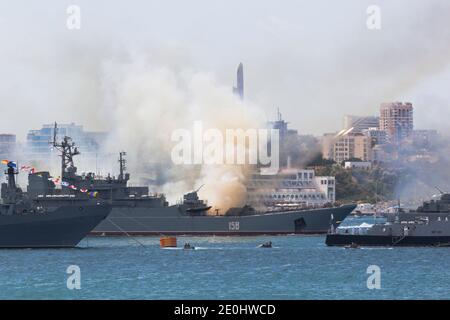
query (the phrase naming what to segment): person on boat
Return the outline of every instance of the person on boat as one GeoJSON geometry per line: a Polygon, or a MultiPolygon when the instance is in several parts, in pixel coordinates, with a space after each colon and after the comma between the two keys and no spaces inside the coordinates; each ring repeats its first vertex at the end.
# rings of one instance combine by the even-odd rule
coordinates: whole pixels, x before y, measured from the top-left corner
{"type": "Polygon", "coordinates": [[[185,243],[184,245],[184,249],[188,250],[189,249],[193,249],[195,248],[191,246],[190,243],[185,243]]]}
{"type": "Polygon", "coordinates": [[[262,248],[272,248],[272,242],[270,241],[268,242],[267,242],[261,245],[262,248]]]}

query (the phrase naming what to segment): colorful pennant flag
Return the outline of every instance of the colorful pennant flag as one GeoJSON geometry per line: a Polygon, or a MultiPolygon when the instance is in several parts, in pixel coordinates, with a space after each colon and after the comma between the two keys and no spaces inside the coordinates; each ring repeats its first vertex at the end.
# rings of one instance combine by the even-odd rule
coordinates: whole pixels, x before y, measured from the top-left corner
{"type": "Polygon", "coordinates": [[[54,182],[54,183],[58,183],[59,181],[59,176],[58,178],[50,177],[49,176],[48,180],[54,182]]]}
{"type": "Polygon", "coordinates": [[[97,191],[92,191],[94,192],[90,192],[89,195],[92,197],[97,197],[98,193],[97,191]]]}

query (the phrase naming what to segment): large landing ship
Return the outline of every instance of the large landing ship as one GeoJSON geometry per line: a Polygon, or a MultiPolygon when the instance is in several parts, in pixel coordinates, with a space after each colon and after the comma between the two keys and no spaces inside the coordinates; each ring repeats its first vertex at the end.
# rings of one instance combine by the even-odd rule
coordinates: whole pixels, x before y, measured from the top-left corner
{"type": "Polygon", "coordinates": [[[284,209],[269,211],[259,212],[249,206],[238,208],[231,208],[224,214],[209,212],[211,207],[198,198],[197,190],[184,195],[184,200],[181,204],[169,206],[162,198],[150,198],[143,196],[138,197],[134,196],[132,200],[120,200],[114,201],[115,206],[110,217],[94,229],[93,233],[108,235],[119,235],[125,233],[137,235],[180,235],[184,234],[197,235],[237,235],[284,234],[313,234],[326,233],[330,226],[337,227],[355,207],[355,205],[348,205],[330,208],[312,209],[284,209]]]}
{"type": "Polygon", "coordinates": [[[118,235],[126,233],[137,235],[240,235],[316,234],[326,233],[331,224],[336,228],[355,207],[353,204],[334,208],[263,212],[258,212],[250,207],[236,208],[231,208],[223,215],[208,214],[207,210],[200,211],[196,208],[192,209],[189,204],[184,203],[179,205],[153,207],[150,203],[135,201],[135,207],[114,207],[111,216],[94,229],[93,233],[104,235],[118,235]]]}
{"type": "MultiPolygon", "coordinates": [[[[120,171],[118,177],[111,177],[101,178],[92,173],[77,175],[77,169],[74,165],[73,158],[78,152],[67,136],[61,144],[53,143],[61,151],[62,163],[62,189],[64,193],[70,194],[77,198],[85,195],[79,191],[90,192],[95,192],[98,198],[110,201],[113,207],[112,211],[108,218],[97,226],[93,231],[94,234],[105,235],[120,235],[124,234],[141,235],[160,235],[181,234],[204,235],[246,235],[269,234],[311,234],[326,233],[330,226],[337,227],[356,206],[351,204],[338,207],[332,207],[313,209],[307,209],[298,207],[282,208],[266,211],[258,211],[249,206],[237,208],[231,208],[225,212],[214,211],[208,204],[199,198],[196,190],[185,195],[183,201],[179,204],[169,205],[163,195],[150,195],[148,187],[131,187],[127,186],[130,175],[125,172],[125,153],[121,152],[119,156],[120,171]]],[[[45,192],[51,194],[55,191],[46,185],[48,178],[42,177],[40,193],[45,192]]]]}
{"type": "MultiPolygon", "coordinates": [[[[78,198],[68,195],[61,195],[45,196],[41,194],[34,196],[22,191],[15,183],[15,177],[17,173],[15,162],[8,162],[6,173],[9,180],[1,185],[0,224],[0,248],[38,248],[61,247],[74,247],[96,226],[107,217],[111,210],[111,206],[100,201],[87,198],[78,198]]],[[[28,187],[34,187],[31,183],[28,187]]]]}

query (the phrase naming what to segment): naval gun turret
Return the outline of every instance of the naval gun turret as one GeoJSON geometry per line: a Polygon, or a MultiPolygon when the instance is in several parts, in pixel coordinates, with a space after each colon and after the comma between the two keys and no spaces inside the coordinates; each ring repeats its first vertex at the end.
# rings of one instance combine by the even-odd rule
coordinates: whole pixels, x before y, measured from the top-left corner
{"type": "Polygon", "coordinates": [[[212,207],[207,205],[205,201],[200,199],[198,195],[198,191],[205,185],[201,185],[200,187],[193,191],[188,193],[183,196],[183,205],[187,206],[186,212],[187,212],[192,215],[199,215],[206,214],[206,212],[212,207]]]}

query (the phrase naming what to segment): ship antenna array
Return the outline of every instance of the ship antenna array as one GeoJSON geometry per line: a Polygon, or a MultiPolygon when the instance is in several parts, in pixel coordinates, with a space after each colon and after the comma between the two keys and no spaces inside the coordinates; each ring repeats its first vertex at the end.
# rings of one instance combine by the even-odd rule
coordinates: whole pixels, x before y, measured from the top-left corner
{"type": "Polygon", "coordinates": [[[124,173],[126,169],[126,159],[124,157],[126,154],[127,153],[123,151],[119,153],[119,158],[120,172],[119,179],[123,179],[124,177],[124,173]]]}
{"type": "Polygon", "coordinates": [[[67,173],[67,168],[72,168],[76,171],[76,167],[74,166],[73,157],[76,155],[80,154],[77,147],[75,147],[75,144],[70,137],[64,136],[63,140],[59,143],[56,141],[57,137],[58,127],[55,121],[53,135],[53,140],[52,145],[60,152],[61,159],[61,175],[63,176],[66,171],[67,173]]]}

